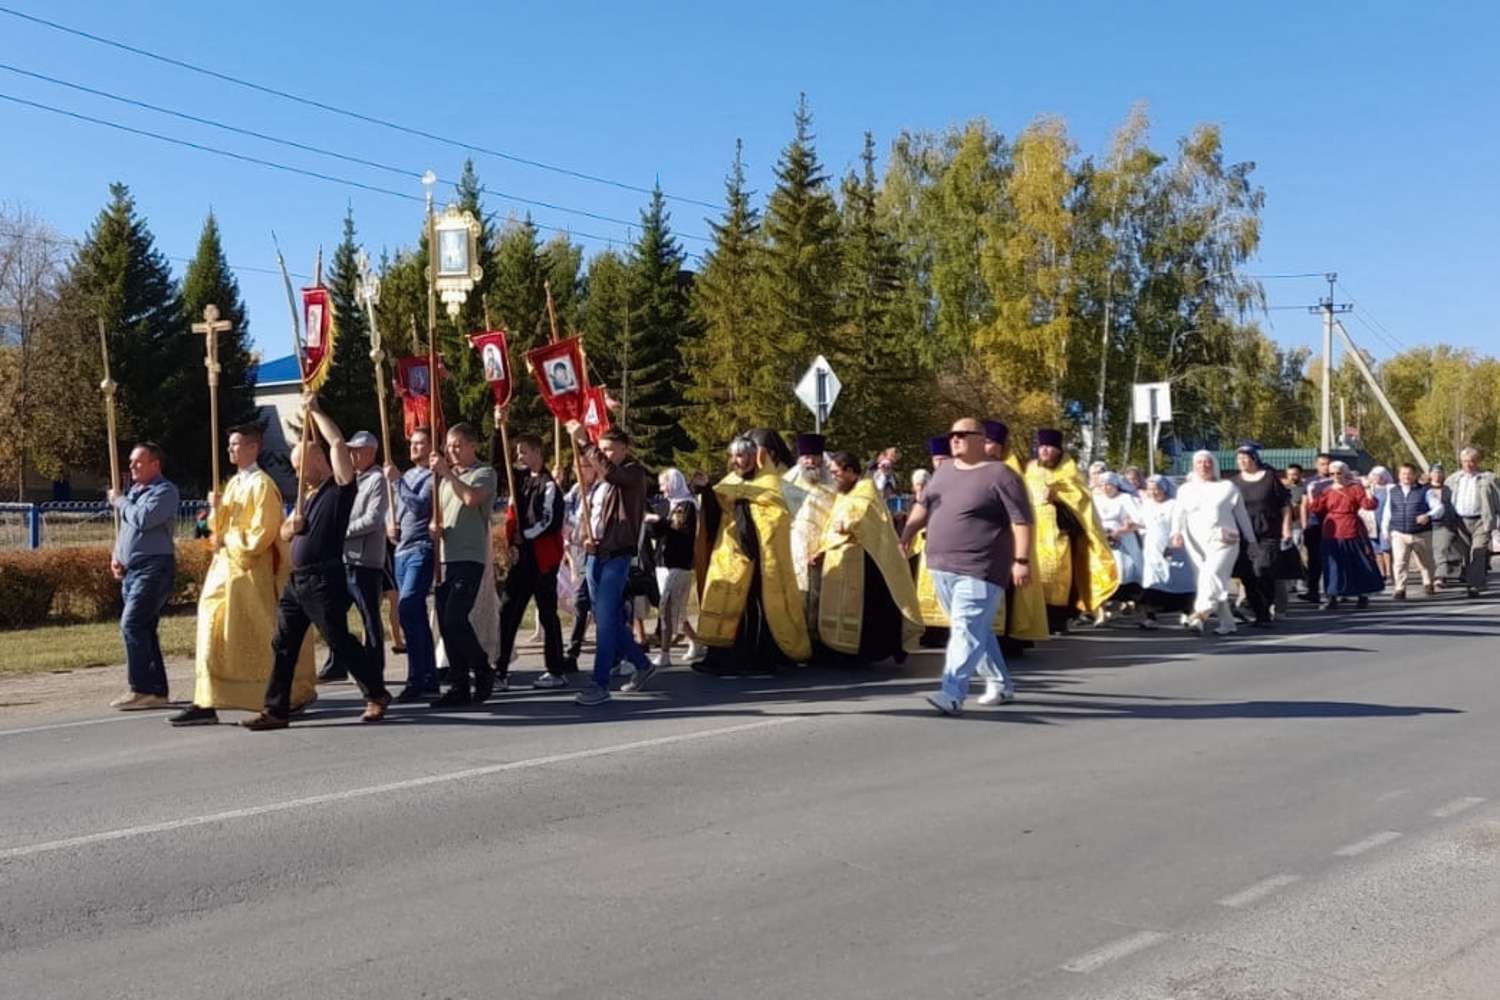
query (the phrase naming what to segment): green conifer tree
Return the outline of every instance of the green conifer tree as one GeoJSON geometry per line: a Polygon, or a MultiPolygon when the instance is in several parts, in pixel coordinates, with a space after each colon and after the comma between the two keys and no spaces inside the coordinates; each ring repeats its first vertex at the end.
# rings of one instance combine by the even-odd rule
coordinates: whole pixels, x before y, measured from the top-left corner
{"type": "Polygon", "coordinates": [[[696,334],[689,306],[689,276],[683,271],[683,251],[670,229],[670,216],[659,186],[653,192],[649,206],[641,212],[642,229],[629,257],[630,291],[628,332],[621,332],[625,355],[616,396],[621,402],[619,421],[636,440],[636,447],[646,464],[658,467],[672,463],[676,450],[689,442],[680,425],[682,394],[686,384],[681,350],[696,334]]]}
{"type": "Polygon", "coordinates": [[[325,410],[349,436],[362,429],[379,435],[379,417],[370,348],[368,319],[357,293],[359,280],[357,231],[351,206],[346,210],[341,239],[333,253],[325,279],[333,301],[338,325],[338,336],[335,344],[334,363],[320,394],[325,410]]]}
{"type": "MultiPolygon", "coordinates": [[[[239,287],[225,256],[216,218],[211,210],[204,222],[196,252],[184,275],[181,292],[182,310],[179,326],[184,332],[203,319],[203,309],[211,303],[217,306],[221,318],[233,324],[230,332],[218,336],[217,350],[220,367],[218,406],[221,435],[227,438],[227,428],[255,417],[252,379],[254,361],[249,346],[248,316],[241,300],[239,287]]],[[[210,441],[210,422],[203,419],[179,422],[169,430],[162,445],[178,459],[179,487],[206,492],[222,484],[211,484],[212,449],[223,449],[226,440],[210,441]]],[[[209,389],[202,367],[195,371],[187,367],[163,384],[163,391],[177,400],[187,413],[207,413],[209,389]]]]}
{"type": "Polygon", "coordinates": [[[497,322],[509,331],[509,343],[516,375],[516,386],[509,419],[512,430],[522,429],[545,435],[553,433],[552,420],[536,389],[534,380],[525,367],[524,352],[547,342],[549,338],[545,300],[545,270],[536,228],[528,215],[520,220],[511,219],[500,231],[495,249],[495,278],[487,300],[492,322],[497,322]]]}
{"type": "Polygon", "coordinates": [[[709,223],[714,241],[693,287],[692,308],[702,334],[684,348],[688,381],[684,393],[687,403],[681,420],[691,446],[679,453],[678,462],[690,471],[715,472],[723,468],[725,447],[735,434],[751,425],[754,415],[749,393],[748,375],[755,365],[767,361],[770,347],[757,323],[754,295],[763,242],[759,216],[746,185],[742,141],[737,141],[734,163],[726,180],[725,215],[718,221],[709,223]]]}
{"type": "Polygon", "coordinates": [[[810,113],[804,93],[798,101],[793,141],[783,150],[776,169],[777,183],[768,200],[763,226],[766,238],[760,297],[764,338],[768,347],[766,363],[753,365],[749,370],[756,418],[784,431],[802,422],[792,388],[814,356],[826,349],[837,334],[839,320],[836,294],[840,269],[839,220],[835,201],[813,144],[810,113]]]}

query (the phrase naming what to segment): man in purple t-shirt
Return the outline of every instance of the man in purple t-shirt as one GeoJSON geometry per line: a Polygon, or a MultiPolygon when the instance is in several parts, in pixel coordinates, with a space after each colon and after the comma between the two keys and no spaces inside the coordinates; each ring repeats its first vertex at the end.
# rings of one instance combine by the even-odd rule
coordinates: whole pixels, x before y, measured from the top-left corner
{"type": "Polygon", "coordinates": [[[951,625],[941,689],[926,698],[942,715],[959,715],[976,669],[986,678],[986,690],[979,703],[987,705],[1008,703],[1014,699],[1013,685],[992,626],[1007,583],[1021,586],[1029,580],[1032,512],[1026,489],[1020,478],[1003,463],[986,459],[982,426],[976,419],[964,418],[955,422],[949,435],[953,458],[935,471],[907,521],[902,540],[906,546],[920,529],[927,527],[926,556],[939,603],[948,615],[951,625]]]}

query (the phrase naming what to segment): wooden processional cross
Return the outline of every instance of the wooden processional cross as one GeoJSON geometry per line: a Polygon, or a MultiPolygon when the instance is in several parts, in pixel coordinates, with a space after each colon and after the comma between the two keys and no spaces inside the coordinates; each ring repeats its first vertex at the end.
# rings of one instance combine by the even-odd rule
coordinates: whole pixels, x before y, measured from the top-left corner
{"type": "Polygon", "coordinates": [[[233,324],[227,320],[222,320],[216,304],[207,304],[203,311],[203,322],[191,324],[191,330],[195,333],[206,335],[205,360],[210,395],[211,441],[213,492],[220,490],[219,444],[218,389],[220,369],[218,354],[218,335],[233,330],[233,324]]]}

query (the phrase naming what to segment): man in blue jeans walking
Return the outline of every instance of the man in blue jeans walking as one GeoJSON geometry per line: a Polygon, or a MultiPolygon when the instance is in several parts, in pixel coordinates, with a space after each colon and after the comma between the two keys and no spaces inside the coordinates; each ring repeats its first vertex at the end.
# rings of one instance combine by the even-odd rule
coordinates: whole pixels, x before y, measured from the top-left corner
{"type": "Polygon", "coordinates": [[[1014,699],[1013,685],[992,626],[1008,583],[1019,589],[1029,580],[1032,512],[1025,484],[1008,466],[985,455],[983,427],[977,420],[965,418],[955,421],[949,435],[952,459],[934,472],[905,526],[902,543],[907,545],[920,529],[927,528],[926,555],[937,597],[951,621],[941,689],[925,697],[942,715],[959,715],[976,669],[987,681],[981,705],[1006,704],[1014,699]]]}
{"type": "Polygon", "coordinates": [[[568,421],[568,429],[581,456],[599,472],[599,481],[588,497],[589,531],[585,534],[586,574],[596,627],[596,655],[592,678],[584,681],[574,702],[588,708],[608,703],[611,668],[622,658],[637,668],[630,685],[634,691],[642,690],[656,670],[632,635],[628,619],[625,590],[630,568],[640,540],[648,487],[647,471],[632,454],[628,434],[615,427],[602,433],[597,447],[589,441],[577,421],[568,421]]]}
{"type": "Polygon", "coordinates": [[[168,682],[158,635],[158,621],[172,589],[175,572],[175,552],[173,534],[180,501],[178,488],[162,475],[163,452],[157,444],[143,441],[132,450],[128,463],[133,485],[123,495],[110,490],[107,497],[119,517],[119,531],[111,561],[112,572],[122,585],[123,611],[120,625],[125,648],[129,692],[112,701],[110,706],[126,712],[168,706],[168,682]]]}
{"type": "Polygon", "coordinates": [[[386,477],[395,485],[397,515],[395,524],[388,528],[388,536],[395,545],[394,571],[398,594],[398,617],[406,640],[407,672],[405,686],[394,700],[403,704],[431,700],[440,694],[435,657],[435,646],[428,615],[427,598],[432,589],[434,570],[434,547],[430,529],[433,473],[428,466],[432,450],[431,432],[424,426],[412,431],[409,448],[412,467],[403,474],[393,463],[385,466],[386,477]]]}

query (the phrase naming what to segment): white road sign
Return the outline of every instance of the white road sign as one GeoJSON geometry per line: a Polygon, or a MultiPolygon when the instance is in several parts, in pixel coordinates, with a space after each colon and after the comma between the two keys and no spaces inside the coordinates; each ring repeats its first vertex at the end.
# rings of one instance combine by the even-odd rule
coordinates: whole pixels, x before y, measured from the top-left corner
{"type": "Polygon", "coordinates": [[[814,414],[819,430],[833,407],[841,390],[841,384],[826,358],[818,355],[795,388],[795,396],[814,414]]]}

